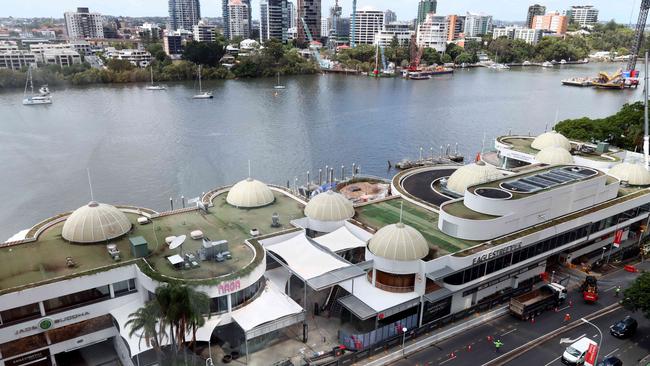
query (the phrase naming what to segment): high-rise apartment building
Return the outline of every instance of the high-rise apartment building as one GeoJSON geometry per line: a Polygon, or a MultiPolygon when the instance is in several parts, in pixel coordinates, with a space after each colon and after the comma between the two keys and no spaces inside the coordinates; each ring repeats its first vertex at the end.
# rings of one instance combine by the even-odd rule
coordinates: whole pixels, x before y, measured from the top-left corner
{"type": "Polygon", "coordinates": [[[528,28],[533,28],[533,18],[536,16],[545,15],[546,11],[546,6],[535,4],[533,5],[529,6],[527,14],[526,23],[528,28]]]}
{"type": "Polygon", "coordinates": [[[420,0],[418,5],[417,24],[419,24],[423,22],[426,18],[427,14],[432,13],[436,13],[437,9],[437,0],[420,0]]]}
{"type": "Polygon", "coordinates": [[[389,9],[387,9],[384,13],[384,23],[385,25],[396,22],[397,20],[397,14],[393,11],[389,9]]]}
{"type": "Polygon", "coordinates": [[[90,13],[88,7],[79,7],[76,12],[65,12],[64,15],[67,35],[69,39],[101,38],[104,38],[103,25],[103,18],[101,14],[97,13],[90,13]]]}
{"type": "Polygon", "coordinates": [[[215,31],[216,33],[216,27],[212,25],[207,24],[207,22],[201,20],[197,25],[193,26],[193,39],[198,42],[212,42],[216,40],[215,31]]]}
{"type": "Polygon", "coordinates": [[[494,28],[492,34],[492,38],[495,39],[502,37],[506,37],[509,39],[517,39],[522,40],[529,44],[537,44],[542,37],[543,31],[529,28],[525,28],[513,26],[505,27],[494,28]]]}
{"type": "Polygon", "coordinates": [[[272,38],[279,40],[286,44],[288,40],[289,17],[290,19],[289,9],[287,0],[262,0],[260,7],[260,38],[262,42],[264,42],[272,38]]]}
{"type": "Polygon", "coordinates": [[[446,16],[437,16],[433,13],[429,13],[423,22],[418,25],[418,28],[416,40],[418,47],[432,48],[439,52],[445,52],[448,38],[448,22],[446,16]]]}
{"type": "Polygon", "coordinates": [[[492,30],[492,16],[484,14],[469,13],[468,11],[465,18],[464,31],[465,37],[475,37],[484,35],[488,33],[492,30]]]}
{"type": "Polygon", "coordinates": [[[250,13],[248,4],[242,0],[229,0],[228,5],[228,31],[230,38],[239,37],[247,38],[250,34],[251,24],[249,16],[250,13]]]}
{"type": "Polygon", "coordinates": [[[296,25],[298,32],[298,42],[303,43],[308,42],[304,29],[303,18],[314,40],[318,42],[321,38],[322,33],[321,30],[321,0],[297,0],[297,7],[298,5],[296,25]]]}
{"type": "Polygon", "coordinates": [[[369,8],[365,8],[357,11],[354,33],[354,40],[355,44],[373,44],[375,40],[375,35],[383,29],[384,25],[384,11],[376,10],[369,8]]]}
{"type": "MultiPolygon", "coordinates": [[[[224,25],[224,36],[228,39],[235,37],[230,34],[229,23],[230,25],[229,16],[229,0],[222,0],[222,17],[224,25]]],[[[252,9],[250,0],[242,0],[243,4],[247,5],[248,9],[248,19],[251,20],[252,18],[252,9]]],[[[250,38],[250,32],[252,28],[249,22],[249,27],[248,34],[245,35],[244,38],[250,38]]]]}
{"type": "Polygon", "coordinates": [[[293,28],[296,27],[296,20],[297,14],[296,7],[293,1],[288,1],[287,4],[288,8],[289,20],[289,28],[293,28]]]}
{"type": "Polygon", "coordinates": [[[195,25],[197,25],[201,18],[200,7],[200,0],[169,0],[168,4],[169,18],[169,30],[174,31],[180,29],[191,31],[195,25]]]}
{"type": "Polygon", "coordinates": [[[461,38],[461,36],[464,32],[465,20],[466,16],[454,15],[447,15],[448,27],[448,36],[447,40],[450,41],[461,38]]]}
{"type": "Polygon", "coordinates": [[[568,11],[567,9],[566,15],[570,17],[570,21],[577,23],[584,27],[593,25],[598,22],[598,15],[599,11],[591,5],[586,5],[582,6],[572,6],[568,11]]]}
{"type": "Polygon", "coordinates": [[[564,34],[566,33],[569,21],[568,17],[556,12],[544,15],[534,16],[531,29],[540,30],[553,32],[559,34],[564,34]]]}
{"type": "Polygon", "coordinates": [[[394,22],[385,25],[383,30],[382,30],[375,35],[375,43],[382,47],[386,47],[390,46],[392,42],[396,39],[400,46],[404,46],[408,45],[410,41],[411,37],[415,32],[411,29],[411,22],[394,22]]]}

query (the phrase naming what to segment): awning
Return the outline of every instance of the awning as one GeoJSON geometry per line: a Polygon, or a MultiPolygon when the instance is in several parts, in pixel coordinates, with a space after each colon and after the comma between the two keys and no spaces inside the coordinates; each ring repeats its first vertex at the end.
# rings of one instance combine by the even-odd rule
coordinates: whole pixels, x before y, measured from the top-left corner
{"type": "Polygon", "coordinates": [[[430,293],[424,295],[424,298],[428,301],[432,303],[447,297],[451,295],[452,291],[444,287],[430,293]]]}
{"type": "MultiPolygon", "coordinates": [[[[154,348],[147,344],[146,340],[137,333],[132,337],[129,335],[130,331],[129,327],[125,324],[129,321],[129,315],[145,305],[141,300],[135,300],[112,310],[111,309],[110,313],[118,323],[120,335],[127,343],[131,353],[131,357],[154,348]]],[[[169,338],[164,339],[163,345],[169,344],[169,338]]]]}
{"type": "Polygon", "coordinates": [[[419,296],[417,292],[396,293],[385,291],[373,286],[364,276],[346,281],[340,284],[347,291],[371,308],[377,313],[383,313],[387,316],[391,315],[391,311],[386,311],[396,308],[408,308],[419,301],[419,296]],[[354,280],[354,285],[351,284],[354,280]]]}
{"type": "Polygon", "coordinates": [[[209,318],[205,318],[205,324],[201,327],[197,329],[196,336],[196,341],[201,341],[208,342],[210,339],[215,328],[221,323],[222,319],[219,315],[214,315],[209,318]]]}
{"type": "Polygon", "coordinates": [[[281,289],[285,289],[287,282],[291,276],[291,272],[287,269],[283,267],[280,267],[272,269],[266,271],[265,275],[277,288],[281,289]]]}
{"type": "Polygon", "coordinates": [[[426,277],[434,281],[438,280],[445,277],[450,274],[455,272],[455,270],[450,267],[446,266],[445,266],[440,269],[430,272],[426,274],[426,277]]]}
{"type": "Polygon", "coordinates": [[[288,296],[281,292],[271,281],[267,281],[265,288],[259,296],[247,305],[231,312],[232,319],[244,330],[247,339],[262,335],[301,321],[304,319],[304,315],[303,308],[295,302],[288,296]]]}
{"type": "Polygon", "coordinates": [[[317,243],[327,248],[333,252],[337,252],[365,246],[366,242],[352,233],[346,226],[342,226],[341,228],[322,236],[312,239],[317,243]]]}
{"type": "Polygon", "coordinates": [[[267,246],[266,249],[282,258],[286,263],[291,271],[304,280],[308,280],[334,270],[352,265],[335,255],[315,247],[305,235],[303,232],[283,242],[267,246]]]}

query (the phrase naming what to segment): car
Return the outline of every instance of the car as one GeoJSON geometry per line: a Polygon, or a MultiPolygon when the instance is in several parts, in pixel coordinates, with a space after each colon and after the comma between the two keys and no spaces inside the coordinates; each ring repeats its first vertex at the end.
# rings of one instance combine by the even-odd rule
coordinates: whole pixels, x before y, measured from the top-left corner
{"type": "Polygon", "coordinates": [[[597,364],[597,366],[622,366],[623,362],[619,359],[618,358],[613,356],[605,357],[602,361],[597,364]]]}
{"type": "Polygon", "coordinates": [[[631,336],[636,332],[638,325],[636,320],[630,316],[626,316],[625,318],[619,321],[610,327],[610,332],[614,337],[623,338],[631,336]]]}
{"type": "Polygon", "coordinates": [[[567,347],[561,358],[562,363],[570,365],[583,365],[590,345],[596,345],[596,342],[586,337],[582,337],[577,341],[567,347]]]}

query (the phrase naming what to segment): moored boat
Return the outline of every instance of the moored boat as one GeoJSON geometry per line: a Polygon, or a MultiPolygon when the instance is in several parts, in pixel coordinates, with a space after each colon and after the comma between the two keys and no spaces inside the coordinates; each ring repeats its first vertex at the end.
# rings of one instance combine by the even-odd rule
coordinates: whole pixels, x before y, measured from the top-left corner
{"type": "Polygon", "coordinates": [[[561,81],[563,85],[583,87],[592,86],[594,81],[589,78],[576,77],[572,77],[574,78],[564,79],[561,81]]]}

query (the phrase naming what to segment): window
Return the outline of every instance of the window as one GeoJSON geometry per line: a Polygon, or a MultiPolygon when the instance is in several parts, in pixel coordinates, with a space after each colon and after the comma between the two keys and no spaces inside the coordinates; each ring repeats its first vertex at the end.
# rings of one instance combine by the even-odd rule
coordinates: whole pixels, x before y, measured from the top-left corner
{"type": "Polygon", "coordinates": [[[230,294],[231,298],[231,305],[233,309],[248,301],[254,297],[260,289],[264,287],[265,281],[265,277],[262,278],[250,286],[244,289],[234,293],[230,294]]]}
{"type": "Polygon", "coordinates": [[[58,312],[104,300],[110,297],[109,285],[106,285],[95,288],[51,299],[44,301],[45,311],[49,314],[58,312]]]}
{"type": "Polygon", "coordinates": [[[211,299],[210,310],[211,313],[220,313],[225,312],[228,310],[228,306],[227,295],[226,296],[222,296],[214,298],[211,299]]]}
{"type": "Polygon", "coordinates": [[[40,309],[38,303],[30,304],[6,310],[0,312],[0,326],[4,326],[9,325],[28,320],[33,319],[39,318],[41,315],[40,309]]]}
{"type": "Polygon", "coordinates": [[[114,283],[113,284],[113,288],[115,297],[121,296],[130,293],[134,292],[137,290],[135,284],[135,279],[131,279],[127,280],[114,283]]]}

